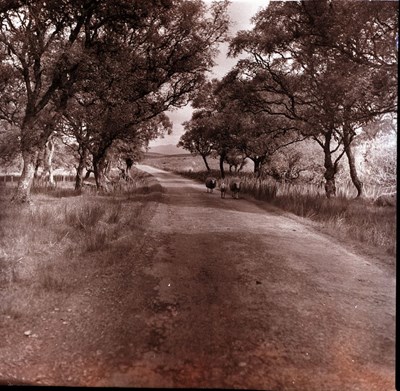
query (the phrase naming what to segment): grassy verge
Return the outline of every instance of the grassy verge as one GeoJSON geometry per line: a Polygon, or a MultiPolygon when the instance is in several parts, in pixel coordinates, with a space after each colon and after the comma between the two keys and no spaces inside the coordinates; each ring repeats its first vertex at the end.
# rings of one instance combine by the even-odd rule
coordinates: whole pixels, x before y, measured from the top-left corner
{"type": "Polygon", "coordinates": [[[86,193],[75,192],[71,184],[53,189],[37,186],[33,191],[33,205],[23,206],[10,203],[13,188],[4,186],[0,187],[0,315],[13,318],[32,317],[47,303],[69,296],[75,291],[82,289],[82,273],[100,272],[115,262],[115,255],[124,247],[125,254],[130,252],[144,237],[144,229],[151,214],[151,202],[160,198],[160,188],[155,184],[149,184],[148,176],[139,174],[138,179],[118,190],[104,194],[97,194],[90,191],[86,193]]]}
{"type": "MultiPolygon", "coordinates": [[[[327,199],[322,188],[310,185],[294,185],[280,184],[268,179],[260,181],[248,174],[241,174],[242,186],[242,192],[272,204],[301,217],[307,218],[319,223],[321,227],[328,229],[329,233],[340,239],[350,238],[363,245],[367,244],[375,247],[387,254],[393,256],[396,251],[396,213],[394,207],[380,207],[373,204],[370,199],[355,200],[352,195],[352,190],[347,188],[339,188],[337,197],[333,199],[327,199]]],[[[212,175],[219,179],[219,171],[209,173],[205,171],[197,172],[184,172],[180,171],[179,174],[203,182],[207,176],[212,175]]],[[[229,182],[229,173],[226,178],[229,182]]],[[[375,192],[371,195],[376,196],[375,192]]]]}

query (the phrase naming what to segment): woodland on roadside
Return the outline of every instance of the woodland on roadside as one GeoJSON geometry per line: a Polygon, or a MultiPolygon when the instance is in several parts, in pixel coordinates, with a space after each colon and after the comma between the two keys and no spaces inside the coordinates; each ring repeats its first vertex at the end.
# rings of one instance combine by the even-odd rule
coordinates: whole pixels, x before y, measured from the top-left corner
{"type": "Polygon", "coordinates": [[[272,2],[253,17],[253,28],[229,35],[229,1],[213,2],[209,6],[199,1],[101,1],[75,0],[30,2],[15,0],[0,2],[0,85],[3,92],[0,99],[0,160],[3,170],[18,170],[21,176],[11,200],[18,203],[31,202],[31,188],[36,184],[56,185],[53,173],[55,168],[67,170],[75,175],[75,189],[79,192],[87,178],[93,173],[98,191],[112,191],[114,184],[129,181],[132,165],[142,159],[150,141],[173,130],[167,112],[190,103],[194,110],[191,120],[184,122],[185,132],[178,145],[203,159],[205,170],[210,171],[209,158],[219,159],[219,177],[225,177],[225,166],[239,174],[247,164],[256,180],[268,179],[276,183],[323,186],[327,199],[341,194],[338,186],[354,187],[356,196],[376,199],[379,195],[394,194],[396,185],[398,3],[390,1],[355,2],[314,1],[272,2]],[[237,64],[220,80],[207,77],[221,43],[229,43],[229,56],[239,59],[237,64]]]}

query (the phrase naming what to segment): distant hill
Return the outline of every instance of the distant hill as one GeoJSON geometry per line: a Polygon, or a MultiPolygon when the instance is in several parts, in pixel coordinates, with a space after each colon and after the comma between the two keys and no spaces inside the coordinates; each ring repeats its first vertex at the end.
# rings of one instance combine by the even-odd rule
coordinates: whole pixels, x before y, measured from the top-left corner
{"type": "Polygon", "coordinates": [[[148,152],[166,155],[171,155],[188,154],[188,151],[185,150],[181,148],[179,148],[175,145],[171,144],[166,144],[168,145],[163,145],[151,147],[149,148],[148,152]]]}

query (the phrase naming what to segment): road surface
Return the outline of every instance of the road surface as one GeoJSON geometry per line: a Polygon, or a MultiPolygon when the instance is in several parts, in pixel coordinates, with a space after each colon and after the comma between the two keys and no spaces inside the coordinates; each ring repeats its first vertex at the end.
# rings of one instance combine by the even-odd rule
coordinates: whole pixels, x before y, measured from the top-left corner
{"type": "Polygon", "coordinates": [[[137,279],[146,275],[152,285],[148,307],[136,315],[143,325],[143,338],[137,337],[133,344],[138,354],[132,363],[97,382],[97,386],[230,388],[242,388],[284,390],[394,390],[395,275],[369,259],[348,251],[335,240],[319,233],[290,215],[241,195],[239,200],[233,199],[228,192],[226,199],[221,199],[218,190],[207,194],[205,186],[161,170],[141,165],[139,169],[152,174],[165,190],[148,229],[148,245],[153,253],[136,273],[137,279]]]}

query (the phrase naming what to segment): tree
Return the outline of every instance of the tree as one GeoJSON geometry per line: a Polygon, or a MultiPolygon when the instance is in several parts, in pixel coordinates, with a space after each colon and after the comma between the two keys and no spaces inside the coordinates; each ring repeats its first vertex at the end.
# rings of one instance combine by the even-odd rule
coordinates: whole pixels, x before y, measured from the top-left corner
{"type": "Polygon", "coordinates": [[[231,44],[231,55],[247,52],[251,57],[238,63],[237,72],[249,84],[249,78],[253,85],[252,99],[247,102],[252,110],[286,117],[305,135],[315,140],[324,152],[326,191],[328,198],[336,194],[335,177],[340,159],[346,154],[350,166],[351,177],[358,191],[358,196],[362,196],[362,184],[357,177],[352,150],[352,144],[360,127],[383,113],[396,110],[397,76],[396,68],[397,58],[395,43],[397,24],[396,12],[398,5],[393,2],[337,2],[312,0],[310,1],[280,2],[270,3],[269,7],[259,12],[253,20],[255,24],[254,30],[239,32],[231,44]]]}
{"type": "Polygon", "coordinates": [[[186,133],[182,136],[180,145],[184,146],[193,153],[202,154],[207,167],[206,157],[214,153],[219,154],[221,178],[224,178],[224,162],[228,163],[231,172],[233,166],[240,170],[245,163],[246,157],[254,162],[254,173],[259,177],[263,165],[267,162],[276,151],[285,146],[297,142],[302,139],[292,126],[284,117],[273,116],[266,113],[254,113],[247,109],[246,102],[251,97],[248,89],[236,80],[237,72],[234,70],[221,80],[215,79],[205,85],[199,91],[192,104],[197,109],[193,114],[190,121],[185,122],[186,133]]]}
{"type": "Polygon", "coordinates": [[[90,155],[96,181],[96,185],[99,190],[107,190],[107,182],[106,171],[109,166],[111,153],[110,149],[121,152],[130,150],[133,158],[133,152],[148,145],[149,141],[166,132],[170,132],[172,125],[166,115],[161,113],[145,121],[142,117],[137,121],[133,121],[126,104],[122,103],[111,108],[106,102],[95,99],[91,101],[73,98],[64,114],[64,133],[70,145],[75,146],[75,150],[79,157],[75,189],[81,189],[83,180],[83,170],[87,165],[87,161],[90,155]]]}
{"type": "Polygon", "coordinates": [[[181,137],[177,145],[179,147],[181,147],[187,150],[194,155],[199,155],[201,156],[206,167],[207,171],[212,171],[211,170],[207,161],[207,158],[212,155],[215,149],[210,137],[209,133],[208,124],[205,117],[203,112],[195,112],[192,117],[191,121],[186,121],[183,123],[185,132],[181,137]]]}
{"type": "Polygon", "coordinates": [[[229,172],[232,172],[232,169],[234,169],[234,172],[237,173],[241,171],[245,165],[247,156],[238,149],[232,148],[228,153],[225,159],[225,161],[229,166],[229,172]]]}
{"type": "Polygon", "coordinates": [[[131,142],[119,140],[112,145],[111,151],[112,157],[116,163],[117,167],[119,171],[119,178],[128,182],[132,180],[131,174],[131,170],[134,163],[139,162],[143,158],[144,154],[144,146],[140,144],[135,140],[131,142]]]}
{"type": "MultiPolygon", "coordinates": [[[[186,104],[191,94],[203,80],[204,72],[211,67],[217,44],[223,40],[227,31],[226,2],[213,3],[208,9],[201,1],[165,1],[151,0],[146,2],[123,0],[116,2],[103,2],[87,0],[41,0],[33,2],[10,1],[0,6],[0,55],[1,65],[10,64],[18,76],[18,83],[13,84],[18,91],[23,90],[23,96],[13,93],[16,101],[22,102],[19,121],[24,168],[13,200],[23,202],[28,200],[38,151],[44,146],[51,133],[40,125],[44,117],[64,111],[70,98],[80,92],[92,92],[93,84],[98,84],[96,91],[103,90],[103,109],[109,112],[107,123],[103,125],[103,130],[110,130],[117,119],[121,119],[123,107],[114,107],[124,100],[118,97],[118,90],[128,90],[131,94],[128,100],[129,115],[137,117],[133,123],[125,123],[119,130],[136,129],[139,124],[147,121],[168,109],[186,104]],[[132,71],[119,74],[121,69],[126,70],[130,67],[132,71]],[[94,77],[94,83],[88,77],[94,77]]],[[[113,140],[108,137],[98,145],[103,151],[97,158],[96,162],[101,168],[106,149],[111,146],[113,140]]]]}

